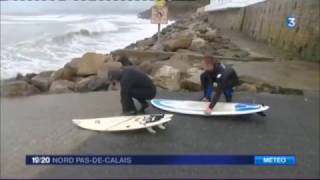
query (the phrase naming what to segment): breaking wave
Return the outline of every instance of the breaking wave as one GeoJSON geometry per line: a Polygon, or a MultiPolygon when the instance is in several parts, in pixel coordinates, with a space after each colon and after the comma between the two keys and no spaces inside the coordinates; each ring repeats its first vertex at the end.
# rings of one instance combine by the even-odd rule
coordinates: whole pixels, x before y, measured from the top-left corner
{"type": "Polygon", "coordinates": [[[1,17],[1,79],[13,77],[18,73],[27,73],[58,69],[73,58],[81,56],[87,52],[108,53],[113,50],[122,48],[136,41],[153,35],[157,30],[157,26],[150,24],[149,20],[138,19],[135,15],[97,15],[93,16],[73,15],[44,15],[40,16],[7,16],[1,17]],[[13,28],[17,31],[12,31],[13,28]]]}

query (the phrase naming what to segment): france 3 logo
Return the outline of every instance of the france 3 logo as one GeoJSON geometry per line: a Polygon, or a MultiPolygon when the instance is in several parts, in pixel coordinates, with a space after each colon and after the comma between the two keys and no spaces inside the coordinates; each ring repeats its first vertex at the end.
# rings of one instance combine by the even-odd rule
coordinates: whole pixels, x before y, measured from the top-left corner
{"type": "Polygon", "coordinates": [[[294,29],[295,28],[297,24],[296,19],[294,16],[287,16],[286,20],[286,24],[288,29],[294,29]]]}

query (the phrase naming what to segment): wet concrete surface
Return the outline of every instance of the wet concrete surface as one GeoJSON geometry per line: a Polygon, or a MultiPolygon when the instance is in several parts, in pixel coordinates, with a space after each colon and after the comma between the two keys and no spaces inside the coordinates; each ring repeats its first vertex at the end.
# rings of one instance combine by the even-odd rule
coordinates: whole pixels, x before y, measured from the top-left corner
{"type": "MultiPolygon", "coordinates": [[[[267,112],[267,117],[262,117],[257,115],[234,117],[202,117],[176,114],[173,121],[169,123],[166,130],[153,135],[144,130],[117,133],[95,132],[78,128],[72,124],[71,118],[85,118],[102,117],[116,115],[120,113],[119,97],[118,92],[99,92],[83,94],[41,95],[22,98],[1,99],[1,178],[8,178],[148,178],[240,178],[261,178],[265,177],[274,178],[319,178],[319,93],[307,94],[303,96],[290,96],[266,94],[256,94],[240,93],[235,95],[235,101],[263,103],[272,107],[267,112]],[[25,166],[25,154],[293,154],[297,156],[297,166],[292,166],[25,166]]],[[[196,99],[200,97],[200,93],[177,93],[162,91],[156,95],[160,98],[183,99],[196,99]]],[[[150,107],[146,113],[159,113],[163,111],[150,107]]]]}
{"type": "Polygon", "coordinates": [[[263,61],[259,62],[253,62],[225,61],[229,64],[233,64],[233,66],[239,76],[248,77],[251,79],[255,79],[255,82],[264,82],[274,86],[280,86],[284,88],[289,88],[301,90],[314,91],[320,91],[320,63],[312,61],[305,61],[297,56],[291,53],[285,52],[279,48],[267,45],[263,42],[256,41],[250,38],[243,33],[229,30],[222,30],[221,33],[242,49],[247,51],[252,57],[269,57],[274,58],[274,61],[268,62],[263,61]]]}

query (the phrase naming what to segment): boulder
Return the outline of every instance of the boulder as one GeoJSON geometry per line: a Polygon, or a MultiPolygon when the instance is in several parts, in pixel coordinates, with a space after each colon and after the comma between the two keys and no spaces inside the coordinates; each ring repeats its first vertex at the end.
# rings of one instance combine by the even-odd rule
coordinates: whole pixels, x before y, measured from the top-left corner
{"type": "Polygon", "coordinates": [[[233,55],[234,57],[243,58],[250,56],[249,52],[241,50],[241,51],[233,55]]]}
{"type": "Polygon", "coordinates": [[[155,39],[153,38],[144,38],[146,39],[137,42],[137,45],[140,46],[145,47],[149,47],[153,46],[154,42],[155,44],[155,39]]]}
{"type": "Polygon", "coordinates": [[[18,73],[15,79],[15,80],[19,80],[26,81],[26,82],[31,83],[31,79],[38,74],[34,73],[28,73],[24,76],[20,73],[18,73]]]}
{"type": "Polygon", "coordinates": [[[192,41],[191,45],[189,49],[194,51],[198,51],[205,47],[206,45],[206,41],[204,39],[200,38],[194,38],[192,41]]]}
{"type": "Polygon", "coordinates": [[[89,81],[88,85],[88,89],[91,91],[97,91],[104,90],[108,90],[109,86],[110,83],[107,80],[99,78],[100,77],[97,77],[95,78],[90,81],[89,81]]]}
{"type": "MultiPolygon", "coordinates": [[[[238,73],[239,77],[240,83],[257,84],[255,85],[262,86],[264,83],[265,85],[263,86],[269,86],[265,84],[268,84],[266,83],[262,80],[258,78],[251,76],[245,75],[241,75],[241,71],[237,71],[237,75],[238,73]]],[[[238,70],[235,64],[234,67],[237,70],[238,70]]]]}
{"type": "Polygon", "coordinates": [[[217,37],[217,30],[215,29],[210,29],[204,34],[203,38],[206,40],[210,41],[210,42],[215,40],[217,37]]]}
{"type": "Polygon", "coordinates": [[[58,70],[53,73],[52,72],[51,78],[53,81],[58,80],[71,80],[69,81],[73,80],[76,75],[76,73],[77,71],[70,67],[68,66],[66,66],[58,70]]]}
{"type": "Polygon", "coordinates": [[[36,73],[28,73],[24,76],[24,80],[30,84],[31,84],[31,79],[37,75],[36,73]]]}
{"type": "Polygon", "coordinates": [[[150,75],[153,76],[154,76],[157,71],[159,71],[159,69],[165,65],[168,65],[166,63],[168,62],[166,61],[157,61],[155,62],[150,62],[150,67],[152,67],[152,69],[150,75]]]}
{"type": "Polygon", "coordinates": [[[42,72],[35,76],[31,79],[31,84],[32,84],[43,92],[44,92],[48,91],[49,87],[49,86],[51,82],[52,81],[51,76],[53,72],[54,71],[44,71],[46,72],[42,72]]]}
{"type": "Polygon", "coordinates": [[[81,59],[78,63],[77,66],[77,75],[84,76],[92,75],[96,75],[99,68],[103,65],[106,60],[108,60],[108,57],[102,54],[91,53],[87,53],[83,55],[81,59]]]}
{"type": "MultiPolygon", "coordinates": [[[[167,61],[157,61],[155,62],[145,61],[141,63],[138,67],[140,70],[149,75],[152,77],[162,66],[166,65],[170,66],[174,68],[177,68],[172,66],[172,65],[176,63],[175,62],[167,61]]],[[[178,66],[178,63],[177,64],[178,66]]]]}
{"type": "Polygon", "coordinates": [[[118,50],[111,52],[114,57],[120,57],[124,56],[128,58],[133,65],[138,65],[146,61],[163,61],[169,59],[172,55],[172,53],[165,52],[151,51],[138,51],[125,49],[122,49],[118,50]]]}
{"type": "Polygon", "coordinates": [[[165,50],[164,47],[164,45],[159,41],[155,42],[155,44],[151,47],[150,48],[151,50],[156,51],[160,51],[160,52],[165,50]]]}
{"type": "Polygon", "coordinates": [[[89,82],[94,78],[96,77],[94,76],[89,76],[89,77],[78,79],[75,86],[75,90],[81,92],[85,92],[89,91],[88,86],[89,82]]]}
{"type": "Polygon", "coordinates": [[[303,95],[304,93],[304,91],[300,89],[289,88],[279,87],[279,89],[278,93],[280,94],[295,95],[303,95]]]}
{"type": "Polygon", "coordinates": [[[75,71],[77,71],[79,62],[80,62],[81,58],[73,58],[71,61],[64,65],[66,66],[63,67],[67,67],[70,68],[75,71]]]}
{"type": "Polygon", "coordinates": [[[180,81],[181,74],[179,70],[167,65],[164,65],[156,71],[153,77],[155,84],[160,87],[166,89],[174,91],[176,91],[180,89],[180,85],[179,81],[180,81]]]}
{"type": "Polygon", "coordinates": [[[156,36],[154,36],[150,38],[146,38],[143,40],[138,41],[135,43],[133,43],[126,47],[125,49],[138,50],[145,50],[151,48],[153,46],[157,39],[156,36]]]}
{"type": "Polygon", "coordinates": [[[191,67],[191,63],[189,57],[186,53],[176,53],[167,61],[165,61],[165,64],[170,66],[174,68],[179,70],[181,73],[185,74],[187,70],[187,69],[191,67]]]}
{"type": "Polygon", "coordinates": [[[118,57],[117,58],[117,62],[119,62],[123,65],[121,66],[129,66],[134,64],[125,56],[120,56],[118,57]]]}
{"type": "Polygon", "coordinates": [[[144,61],[146,62],[142,62],[138,67],[140,70],[147,74],[151,74],[154,67],[153,64],[149,61],[144,61]]]}
{"type": "Polygon", "coordinates": [[[77,81],[75,86],[75,90],[81,92],[86,92],[90,91],[88,87],[89,82],[95,78],[97,77],[95,76],[89,76],[89,77],[78,79],[78,81],[77,81]]]}
{"type": "Polygon", "coordinates": [[[108,73],[109,69],[117,68],[121,68],[122,67],[122,63],[118,62],[106,62],[108,63],[104,63],[98,70],[97,73],[97,77],[101,79],[103,79],[107,81],[108,79],[108,73]]]}
{"type": "Polygon", "coordinates": [[[208,33],[208,29],[209,29],[207,25],[207,23],[203,24],[201,24],[198,29],[198,31],[202,34],[206,33],[207,31],[208,33]]]}
{"type": "Polygon", "coordinates": [[[191,68],[187,70],[188,78],[182,80],[180,84],[181,88],[184,89],[191,91],[200,91],[201,89],[201,85],[200,76],[203,71],[197,68],[191,68]]]}
{"type": "Polygon", "coordinates": [[[265,83],[261,84],[258,88],[258,91],[261,92],[266,92],[274,94],[278,94],[295,95],[303,95],[304,93],[304,91],[300,89],[290,88],[283,87],[269,84],[265,83]]]}
{"type": "Polygon", "coordinates": [[[108,90],[109,86],[109,82],[104,79],[102,79],[96,76],[88,76],[90,77],[83,78],[76,83],[75,87],[76,91],[82,92],[95,91],[104,90],[108,90]]]}
{"type": "Polygon", "coordinates": [[[199,33],[203,34],[207,32],[209,28],[208,23],[202,23],[204,22],[198,23],[198,22],[191,25],[192,26],[191,28],[195,31],[199,32],[199,33]]]}
{"type": "Polygon", "coordinates": [[[40,93],[40,90],[34,86],[30,84],[25,81],[19,80],[15,81],[12,81],[6,82],[1,85],[1,96],[7,97],[20,96],[26,96],[35,94],[40,93]]]}
{"type": "Polygon", "coordinates": [[[235,90],[238,91],[242,91],[251,92],[253,93],[257,92],[257,86],[255,84],[243,83],[239,86],[235,87],[235,90]]]}
{"type": "Polygon", "coordinates": [[[260,92],[265,92],[269,93],[274,92],[278,89],[276,87],[271,85],[267,83],[262,83],[257,85],[257,90],[260,92]]]}
{"type": "Polygon", "coordinates": [[[75,85],[75,83],[71,81],[65,80],[55,80],[57,81],[53,81],[50,86],[49,93],[64,93],[73,92],[75,85]]]}
{"type": "Polygon", "coordinates": [[[180,33],[174,37],[172,37],[168,40],[164,41],[163,46],[164,44],[164,49],[167,51],[175,51],[179,49],[188,49],[192,43],[193,35],[192,33],[180,33]]]}

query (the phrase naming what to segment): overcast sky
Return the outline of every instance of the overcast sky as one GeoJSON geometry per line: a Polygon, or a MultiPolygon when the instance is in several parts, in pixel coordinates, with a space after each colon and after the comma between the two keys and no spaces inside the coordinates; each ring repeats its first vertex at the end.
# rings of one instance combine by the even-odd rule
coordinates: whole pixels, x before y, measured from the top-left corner
{"type": "Polygon", "coordinates": [[[108,1],[90,0],[85,1],[79,0],[78,1],[72,0],[58,1],[60,0],[50,1],[51,0],[45,1],[40,0],[38,1],[14,1],[11,0],[7,1],[1,1],[1,14],[6,14],[10,13],[19,14],[32,14],[55,13],[137,13],[147,9],[151,7],[154,2],[149,0],[136,0],[128,1],[130,0],[122,1],[123,0],[116,1],[112,0],[108,1]]]}

